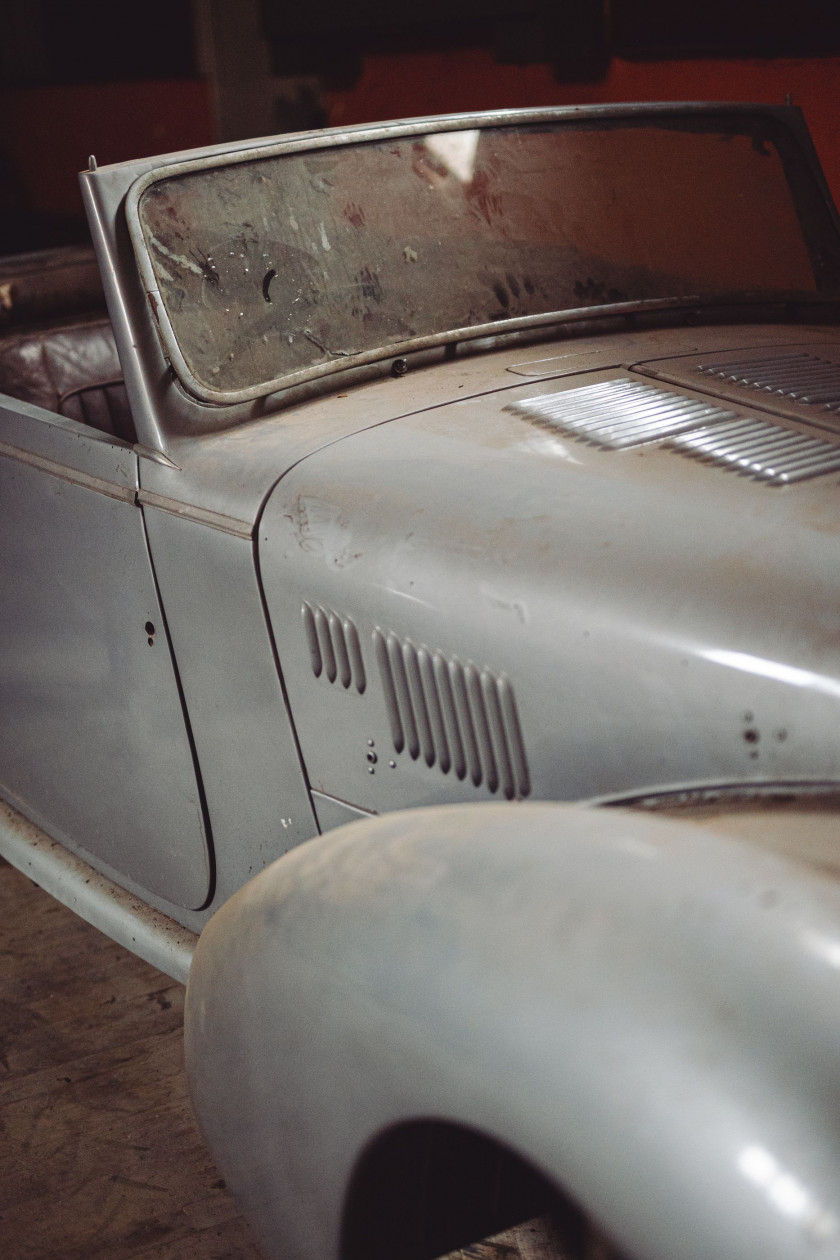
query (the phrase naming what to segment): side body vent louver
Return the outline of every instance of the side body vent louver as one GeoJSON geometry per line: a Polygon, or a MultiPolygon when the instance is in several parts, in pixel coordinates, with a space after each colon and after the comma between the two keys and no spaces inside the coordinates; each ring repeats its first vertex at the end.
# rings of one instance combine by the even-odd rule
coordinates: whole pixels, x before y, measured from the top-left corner
{"type": "Polygon", "coordinates": [[[301,616],[309,650],[313,672],[316,677],[324,677],[331,683],[339,682],[348,691],[353,685],[359,694],[365,693],[366,677],[357,627],[349,617],[342,618],[334,611],[304,602],[301,609],[301,616]]]}
{"type": "Polygon", "coordinates": [[[837,443],[652,386],[621,379],[531,398],[508,409],[540,425],[604,449],[622,450],[655,443],[770,485],[783,486],[840,469],[840,447],[837,443]]]}
{"type": "Polygon", "coordinates": [[[446,775],[452,770],[460,780],[469,777],[476,788],[484,784],[491,793],[501,792],[509,799],[530,794],[530,780],[512,684],[504,675],[498,676],[489,671],[430,650],[377,628],[372,639],[382,682],[394,747],[398,754],[406,750],[414,761],[422,756],[429,768],[436,765],[446,775]]]}
{"type": "Polygon", "coordinates": [[[768,358],[750,359],[738,362],[698,364],[697,371],[739,385],[786,397],[801,404],[811,405],[820,404],[827,410],[840,410],[840,365],[815,355],[799,352],[768,358]]]}

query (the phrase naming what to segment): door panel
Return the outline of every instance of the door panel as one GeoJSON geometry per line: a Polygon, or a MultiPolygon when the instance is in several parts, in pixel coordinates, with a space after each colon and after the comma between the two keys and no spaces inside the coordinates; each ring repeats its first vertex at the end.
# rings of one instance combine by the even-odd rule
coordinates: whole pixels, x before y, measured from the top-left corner
{"type": "Polygon", "coordinates": [[[3,519],[0,558],[0,783],[5,794],[54,837],[177,906],[199,908],[210,891],[210,860],[201,796],[175,670],[149,558],[141,512],[135,503],[136,455],[125,443],[7,398],[0,405],[0,510],[3,519]]]}

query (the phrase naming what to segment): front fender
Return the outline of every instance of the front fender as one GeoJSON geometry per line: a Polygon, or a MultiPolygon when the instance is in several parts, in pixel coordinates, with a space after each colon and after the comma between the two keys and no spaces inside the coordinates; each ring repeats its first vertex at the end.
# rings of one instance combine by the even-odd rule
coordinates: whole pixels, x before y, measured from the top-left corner
{"type": "Polygon", "coordinates": [[[198,1117],[216,1159],[269,1254],[291,1260],[339,1257],[348,1186],[371,1140],[407,1120],[438,1118],[469,1126],[506,1144],[584,1207],[627,1254],[643,1260],[771,1260],[840,1257],[840,891],[829,877],[735,839],[639,812],[534,803],[446,807],[408,811],[352,824],[291,851],[221,908],[201,936],[190,975],[186,1027],[187,1067],[198,1117]]]}

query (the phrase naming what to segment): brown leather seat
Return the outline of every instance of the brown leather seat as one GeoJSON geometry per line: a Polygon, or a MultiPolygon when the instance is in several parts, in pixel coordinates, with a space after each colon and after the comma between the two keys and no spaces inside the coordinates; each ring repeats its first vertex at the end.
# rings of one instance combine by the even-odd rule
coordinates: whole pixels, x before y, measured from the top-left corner
{"type": "Polygon", "coordinates": [[[133,443],[136,438],[110,322],[101,316],[57,327],[8,332],[0,338],[0,392],[71,418],[133,443]]]}

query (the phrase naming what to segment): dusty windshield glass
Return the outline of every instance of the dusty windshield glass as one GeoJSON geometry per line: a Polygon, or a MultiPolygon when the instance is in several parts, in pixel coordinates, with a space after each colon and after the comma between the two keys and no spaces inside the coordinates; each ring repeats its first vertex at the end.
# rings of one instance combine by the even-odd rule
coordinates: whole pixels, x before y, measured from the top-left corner
{"type": "Polygon", "coordinates": [[[657,120],[497,127],[414,135],[286,153],[184,173],[152,183],[139,198],[139,218],[160,295],[188,370],[202,386],[214,391],[240,391],[428,338],[556,311],[685,295],[811,293],[823,286],[794,203],[783,157],[769,132],[779,124],[758,116],[722,127],[720,120],[681,126],[657,120]]]}

